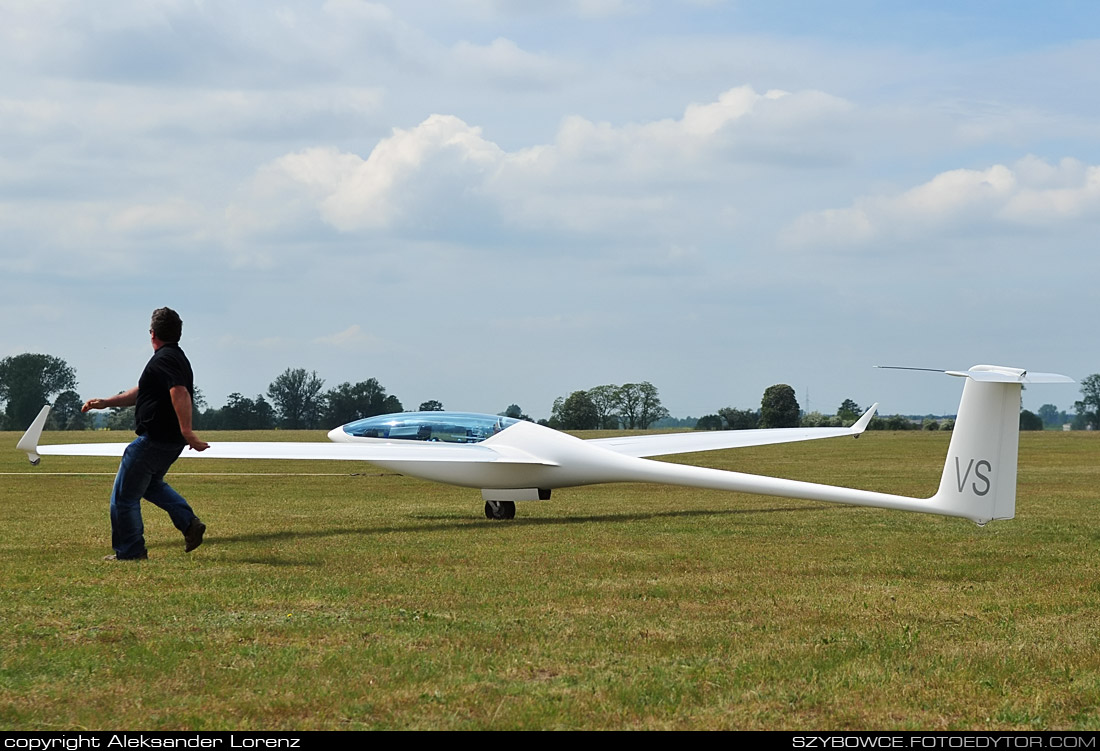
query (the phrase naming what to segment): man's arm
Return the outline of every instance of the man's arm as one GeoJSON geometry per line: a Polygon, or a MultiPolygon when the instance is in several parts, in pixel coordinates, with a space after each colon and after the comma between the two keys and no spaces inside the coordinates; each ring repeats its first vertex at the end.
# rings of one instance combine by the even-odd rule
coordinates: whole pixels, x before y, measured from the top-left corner
{"type": "Polygon", "coordinates": [[[90,399],[82,405],[81,411],[86,413],[91,410],[100,410],[115,407],[127,407],[136,405],[138,391],[138,387],[136,386],[128,390],[120,393],[114,396],[103,399],[98,398],[90,399]]]}
{"type": "Polygon", "coordinates": [[[170,388],[170,396],[179,424],[181,432],[185,440],[191,448],[197,451],[202,451],[209,448],[209,444],[199,439],[192,429],[192,398],[186,387],[179,385],[170,388]]]}

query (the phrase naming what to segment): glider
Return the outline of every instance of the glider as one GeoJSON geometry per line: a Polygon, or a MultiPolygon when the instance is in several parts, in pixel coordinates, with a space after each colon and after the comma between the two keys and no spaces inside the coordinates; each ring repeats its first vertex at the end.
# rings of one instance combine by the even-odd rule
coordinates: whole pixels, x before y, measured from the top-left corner
{"type": "MultiPolygon", "coordinates": [[[[364,461],[402,474],[454,485],[481,489],[488,519],[513,519],[516,501],[549,500],[552,489],[615,482],[651,482],[965,517],[979,524],[1014,517],[1020,401],[1023,384],[1074,382],[1066,376],[979,364],[966,371],[940,371],[966,380],[938,492],[925,499],[651,460],[655,456],[861,435],[878,406],[874,405],[850,428],[797,428],[639,435],[584,440],[544,426],[499,416],[451,412],[399,413],[368,418],[335,428],[329,434],[330,442],[221,442],[200,453],[186,448],[180,458],[337,460],[364,461]]],[[[49,409],[46,405],[17,445],[36,466],[43,455],[122,456],[126,442],[38,446],[49,409]]]]}

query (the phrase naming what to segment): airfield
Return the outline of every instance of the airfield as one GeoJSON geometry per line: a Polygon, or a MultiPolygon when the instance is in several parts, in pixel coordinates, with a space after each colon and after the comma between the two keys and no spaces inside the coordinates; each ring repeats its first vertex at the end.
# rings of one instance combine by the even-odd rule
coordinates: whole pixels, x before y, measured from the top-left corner
{"type": "MultiPolygon", "coordinates": [[[[1016,518],[979,527],[961,519],[657,485],[627,484],[556,490],[551,501],[520,503],[513,521],[487,521],[479,493],[340,462],[216,461],[178,463],[169,477],[209,526],[205,544],[189,555],[162,510],[143,505],[150,561],[111,564],[108,498],[117,460],[49,456],[35,469],[13,448],[20,434],[0,432],[0,490],[4,596],[0,602],[0,729],[1100,729],[1100,435],[1093,433],[1021,433],[1016,518]]],[[[940,480],[949,432],[869,432],[859,438],[685,455],[676,461],[916,496],[931,496],[940,480]]],[[[324,440],[323,431],[201,434],[208,440],[324,440]]],[[[127,439],[126,433],[47,433],[43,443],[127,439]]]]}

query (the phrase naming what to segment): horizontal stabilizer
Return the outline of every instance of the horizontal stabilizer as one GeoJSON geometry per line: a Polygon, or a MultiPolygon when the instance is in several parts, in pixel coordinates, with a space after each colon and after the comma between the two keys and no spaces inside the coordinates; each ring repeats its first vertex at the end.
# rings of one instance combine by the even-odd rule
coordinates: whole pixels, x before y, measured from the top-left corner
{"type": "Polygon", "coordinates": [[[1022,369],[1002,366],[976,365],[965,371],[948,370],[928,368],[893,366],[874,366],[881,369],[907,370],[943,373],[951,376],[966,377],[978,382],[997,383],[1034,384],[1045,383],[1075,383],[1073,379],[1062,374],[1033,372],[1022,369]]]}
{"type": "Polygon", "coordinates": [[[1024,370],[992,366],[977,365],[965,372],[957,371],[944,371],[950,375],[967,377],[976,381],[994,383],[1012,383],[1027,384],[1050,383],[1074,383],[1073,379],[1060,374],[1031,372],[1024,370]]]}

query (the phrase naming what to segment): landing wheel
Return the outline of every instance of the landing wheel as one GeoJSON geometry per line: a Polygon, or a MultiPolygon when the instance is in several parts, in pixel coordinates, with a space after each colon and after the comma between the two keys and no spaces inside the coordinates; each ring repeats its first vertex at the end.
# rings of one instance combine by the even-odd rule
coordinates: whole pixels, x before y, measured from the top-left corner
{"type": "Polygon", "coordinates": [[[485,514],[488,519],[501,520],[513,519],[515,516],[515,503],[511,501],[486,501],[485,506],[485,514]]]}

